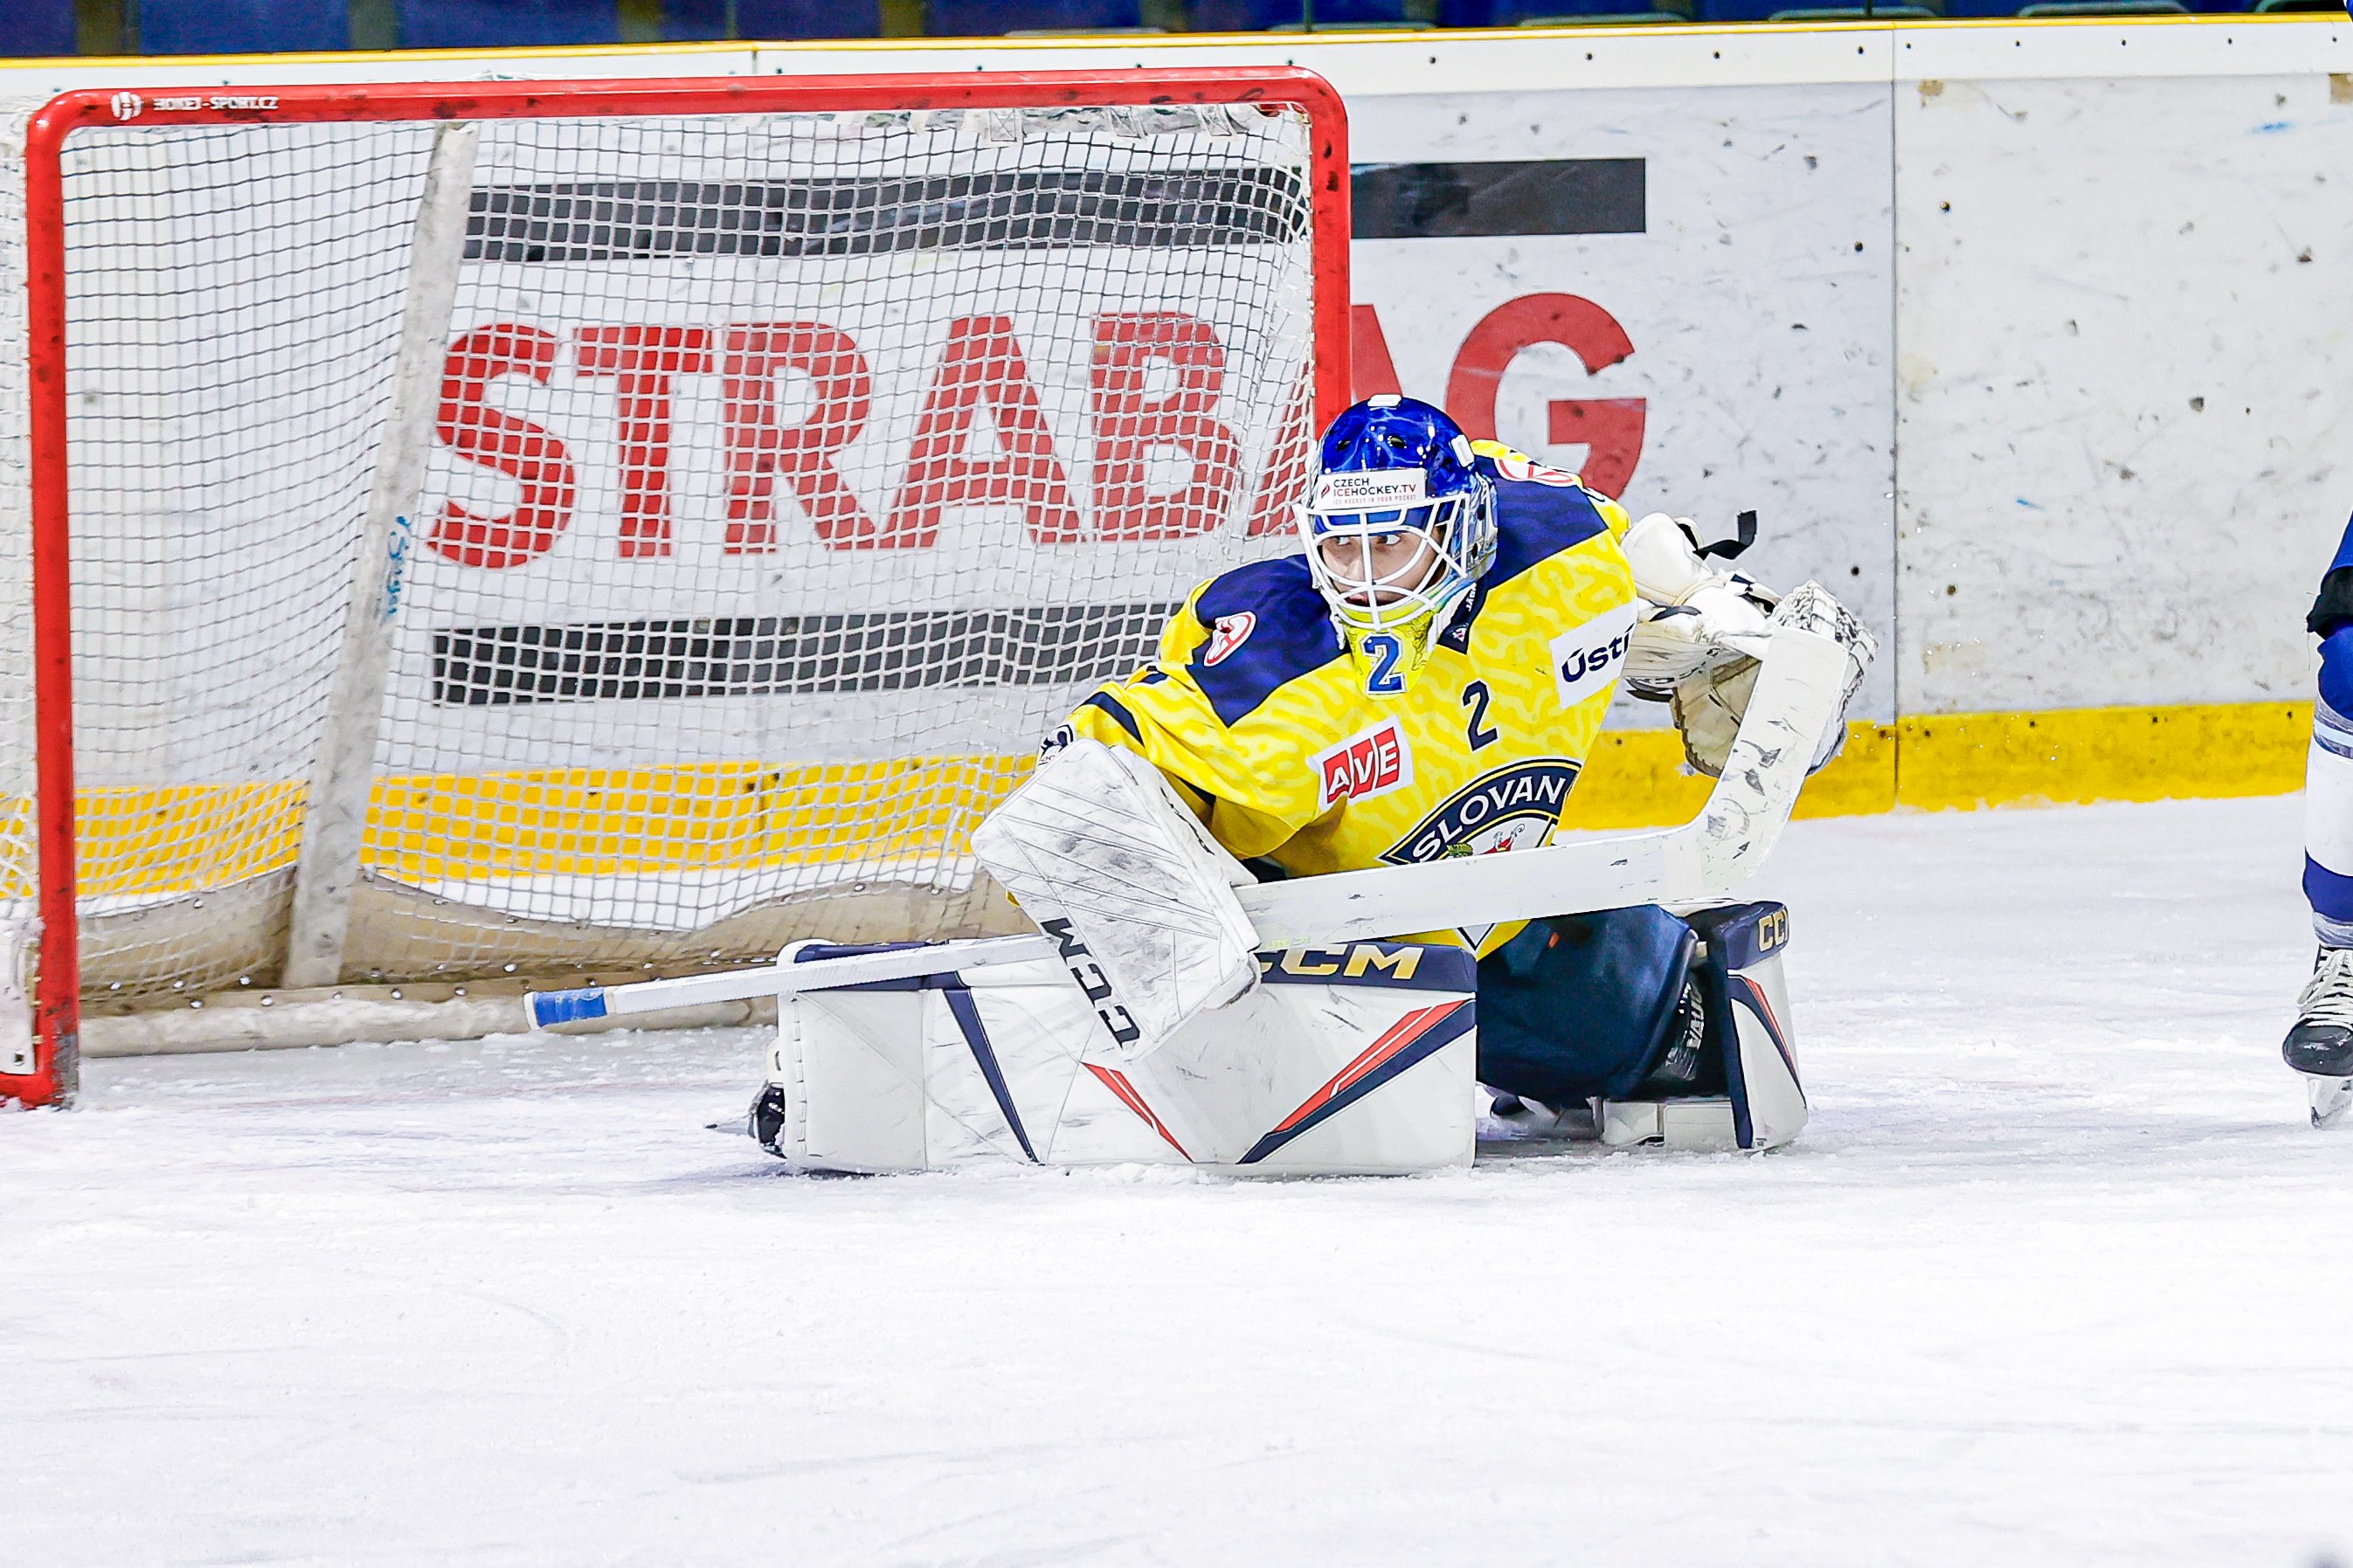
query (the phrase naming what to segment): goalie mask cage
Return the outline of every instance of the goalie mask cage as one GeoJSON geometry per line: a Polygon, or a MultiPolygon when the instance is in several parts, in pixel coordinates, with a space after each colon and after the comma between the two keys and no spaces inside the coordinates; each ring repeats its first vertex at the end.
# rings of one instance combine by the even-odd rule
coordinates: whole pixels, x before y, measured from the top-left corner
{"type": "Polygon", "coordinates": [[[1347,170],[1343,110],[1322,79],[1297,69],[1183,70],[88,91],[1,110],[0,273],[0,1100],[69,1098],[79,1025],[304,996],[477,994],[757,961],[803,935],[852,942],[987,933],[1017,917],[968,859],[967,834],[1091,685],[1145,662],[1165,616],[1204,575],[1284,549],[1318,427],[1345,403],[1347,170]]]}

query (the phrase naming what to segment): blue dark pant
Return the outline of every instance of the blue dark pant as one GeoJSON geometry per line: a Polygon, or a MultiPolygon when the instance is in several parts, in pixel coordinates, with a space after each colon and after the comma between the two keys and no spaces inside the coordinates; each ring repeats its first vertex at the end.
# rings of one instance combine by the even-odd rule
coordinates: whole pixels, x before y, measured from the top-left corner
{"type": "Polygon", "coordinates": [[[1558,1107],[1591,1098],[1629,1098],[1656,1064],[1664,1049],[1698,941],[1687,923],[1654,905],[1536,921],[1478,964],[1478,1078],[1489,1087],[1558,1107]]]}

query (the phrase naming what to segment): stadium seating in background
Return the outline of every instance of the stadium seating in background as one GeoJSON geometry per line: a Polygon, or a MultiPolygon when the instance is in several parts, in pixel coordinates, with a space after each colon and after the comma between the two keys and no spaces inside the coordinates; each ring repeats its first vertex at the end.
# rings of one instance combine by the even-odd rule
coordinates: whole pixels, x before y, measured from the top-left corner
{"type": "Polygon", "coordinates": [[[0,0],[0,57],[29,57],[71,55],[79,49],[76,0],[0,0]]]}
{"type": "Polygon", "coordinates": [[[740,37],[751,38],[873,37],[881,35],[882,25],[882,0],[737,0],[736,6],[740,37]]]}
{"type": "Polygon", "coordinates": [[[1496,25],[1531,26],[1652,23],[1669,24],[1690,21],[1692,0],[1524,0],[1518,4],[1505,4],[1496,6],[1496,25]]]}
{"type": "MultiPolygon", "coordinates": [[[[723,41],[728,37],[728,6],[725,0],[661,0],[659,37],[663,42],[723,41]]],[[[739,22],[739,26],[749,27],[749,22],[739,22]]],[[[775,37],[792,36],[780,31],[775,37]]],[[[763,37],[761,33],[749,33],[750,37],[763,37]]]]}
{"type": "MultiPolygon", "coordinates": [[[[532,47],[617,42],[619,37],[617,0],[398,0],[398,36],[401,47],[532,47]]],[[[142,0],[142,17],[155,0],[142,0]]]]}
{"type": "MultiPolygon", "coordinates": [[[[1923,19],[1939,16],[1955,16],[1982,14],[1968,9],[1971,0],[1895,0],[1887,5],[1865,5],[1863,0],[1699,0],[1698,19],[1717,22],[1793,21],[1867,21],[1883,15],[1890,20],[1923,19]]],[[[1987,5],[1999,4],[1998,15],[2010,15],[2022,0],[1977,0],[1987,5]]]]}
{"type": "MultiPolygon", "coordinates": [[[[1493,5],[1479,0],[1313,0],[1313,22],[1315,26],[1482,26],[1493,5]]],[[[1297,29],[1306,22],[1308,7],[1299,0],[1195,0],[1190,9],[1190,27],[1196,31],[1244,31],[1279,28],[1297,29]]]]}
{"type": "MultiPolygon", "coordinates": [[[[138,50],[144,54],[248,53],[343,49],[349,46],[346,6],[317,0],[139,0],[136,12],[138,50]]],[[[16,6],[25,0],[0,0],[0,10],[16,6]]]]}
{"type": "MultiPolygon", "coordinates": [[[[384,47],[492,47],[621,41],[617,0],[360,0],[362,4],[399,5],[399,31],[396,40],[384,40],[384,47]]],[[[877,37],[881,31],[882,0],[659,0],[659,37],[665,42],[715,41],[733,38],[780,40],[877,37]]]]}
{"type": "Polygon", "coordinates": [[[2186,5],[2172,0],[2155,0],[2147,5],[2139,0],[2083,0],[2082,4],[2065,4],[2046,12],[2027,10],[2029,0],[1950,0],[1942,7],[1947,16],[1956,17],[2005,17],[2021,15],[2078,16],[2122,15],[2178,15],[2188,11],[2240,12],[2248,8],[2245,0],[2197,0],[2186,5]]]}
{"type": "Polygon", "coordinates": [[[1644,16],[1618,15],[1635,7],[1621,0],[1504,0],[1496,7],[1498,24],[1528,26],[1630,21],[1676,21],[1688,5],[1691,19],[1705,22],[1797,22],[1982,18],[2170,15],[2293,9],[2342,11],[2340,0],[1892,0],[1886,5],[1861,0],[1658,0],[1662,10],[1644,16]]]}
{"type": "Polygon", "coordinates": [[[925,31],[935,37],[982,37],[1036,30],[1125,28],[1144,26],[1142,0],[929,0],[925,31]]]}
{"type": "Polygon", "coordinates": [[[1841,6],[1799,7],[1781,10],[1771,14],[1767,20],[1781,23],[1845,23],[1862,21],[1931,20],[1941,19],[1941,13],[1922,5],[1900,4],[1841,6]]]}
{"type": "MultiPolygon", "coordinates": [[[[1713,22],[1867,20],[1882,15],[1890,19],[2006,17],[2017,15],[2181,14],[2187,8],[2177,0],[2061,0],[2046,8],[2029,5],[2029,0],[1900,0],[1886,5],[1865,5],[1862,0],[1698,0],[1697,19],[1713,22]]],[[[2210,8],[2236,10],[2243,8],[2238,0],[2224,0],[2210,8]]]]}
{"type": "Polygon", "coordinates": [[[2057,3],[2031,4],[2020,6],[2016,15],[2028,18],[2116,16],[2189,15],[2189,7],[2177,0],[2057,0],[2057,3]]]}
{"type": "MultiPolygon", "coordinates": [[[[746,39],[807,39],[877,37],[881,31],[881,0],[733,0],[735,37],[746,39]]],[[[661,37],[670,42],[727,40],[729,0],[663,0],[661,37]]]]}

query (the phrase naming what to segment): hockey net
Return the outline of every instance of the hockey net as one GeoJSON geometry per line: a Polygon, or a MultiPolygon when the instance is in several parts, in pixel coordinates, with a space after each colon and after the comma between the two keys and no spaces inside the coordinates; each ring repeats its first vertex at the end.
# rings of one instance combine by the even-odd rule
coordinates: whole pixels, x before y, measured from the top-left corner
{"type": "Polygon", "coordinates": [[[1283,548],[1316,421],[1345,401],[1345,147],[1336,97],[1304,71],[1151,72],[78,94],[8,111],[0,144],[26,151],[0,172],[0,946],[34,998],[32,1028],[0,1021],[0,1096],[56,1093],[79,1010],[128,1041],[174,1011],[406,985],[419,998],[755,961],[803,935],[852,941],[983,933],[1016,917],[968,859],[966,836],[1089,685],[1143,662],[1168,610],[1207,574],[1283,548]]]}

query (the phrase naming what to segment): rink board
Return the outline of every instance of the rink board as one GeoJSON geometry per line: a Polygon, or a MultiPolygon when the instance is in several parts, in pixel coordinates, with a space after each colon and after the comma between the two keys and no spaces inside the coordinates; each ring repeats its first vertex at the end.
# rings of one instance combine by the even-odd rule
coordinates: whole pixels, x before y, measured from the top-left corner
{"type": "MultiPolygon", "coordinates": [[[[1299,61],[1330,76],[1351,104],[1361,221],[1355,258],[1357,384],[1441,399],[1514,444],[1609,481],[1636,511],[1663,504],[1716,530],[1753,505],[1767,538],[1745,563],[1768,582],[1820,576],[1891,637],[1859,707],[1852,753],[1811,789],[1805,810],[2292,788],[2309,658],[2299,613],[2340,523],[2333,454],[2349,411],[2329,374],[2353,254],[2332,243],[2346,152],[2353,150],[2353,31],[2338,21],[2218,19],[1354,37],[1052,40],[325,57],[25,65],[0,71],[0,89],[473,76],[723,74],[1299,61]]],[[[1572,816],[1589,826],[1678,819],[1696,795],[1653,710],[1622,708],[1572,816]]],[[[686,773],[774,777],[920,763],[864,751],[855,703],[799,712],[785,745],[663,762],[686,773]]],[[[91,815],[128,823],[214,795],[237,815],[258,799],[294,820],[290,779],[106,778],[91,815]]],[[[569,762],[586,815],[546,842],[509,838],[514,857],[588,870],[643,747],[569,762]]],[[[520,772],[471,779],[434,771],[430,743],[382,787],[430,815],[512,795],[520,772]]],[[[599,738],[670,734],[679,699],[568,704],[599,738]]],[[[613,486],[588,483],[567,545],[619,578],[613,486]]],[[[1010,736],[955,762],[979,804],[1013,782],[1021,753],[1010,736]]],[[[574,438],[584,475],[613,469],[609,413],[581,405],[574,438]]],[[[746,854],[823,859],[824,846],[719,835],[703,865],[746,854]]],[[[976,517],[944,531],[941,566],[1005,531],[976,517]]],[[[381,818],[370,861],[400,865],[401,824],[381,818]]],[[[1004,712],[984,700],[994,731],[1029,719],[1036,691],[1004,712]]],[[[681,541],[714,520],[681,507],[681,541]]],[[[1137,596],[1166,598],[1181,585],[1154,577],[1137,596]]]]}

